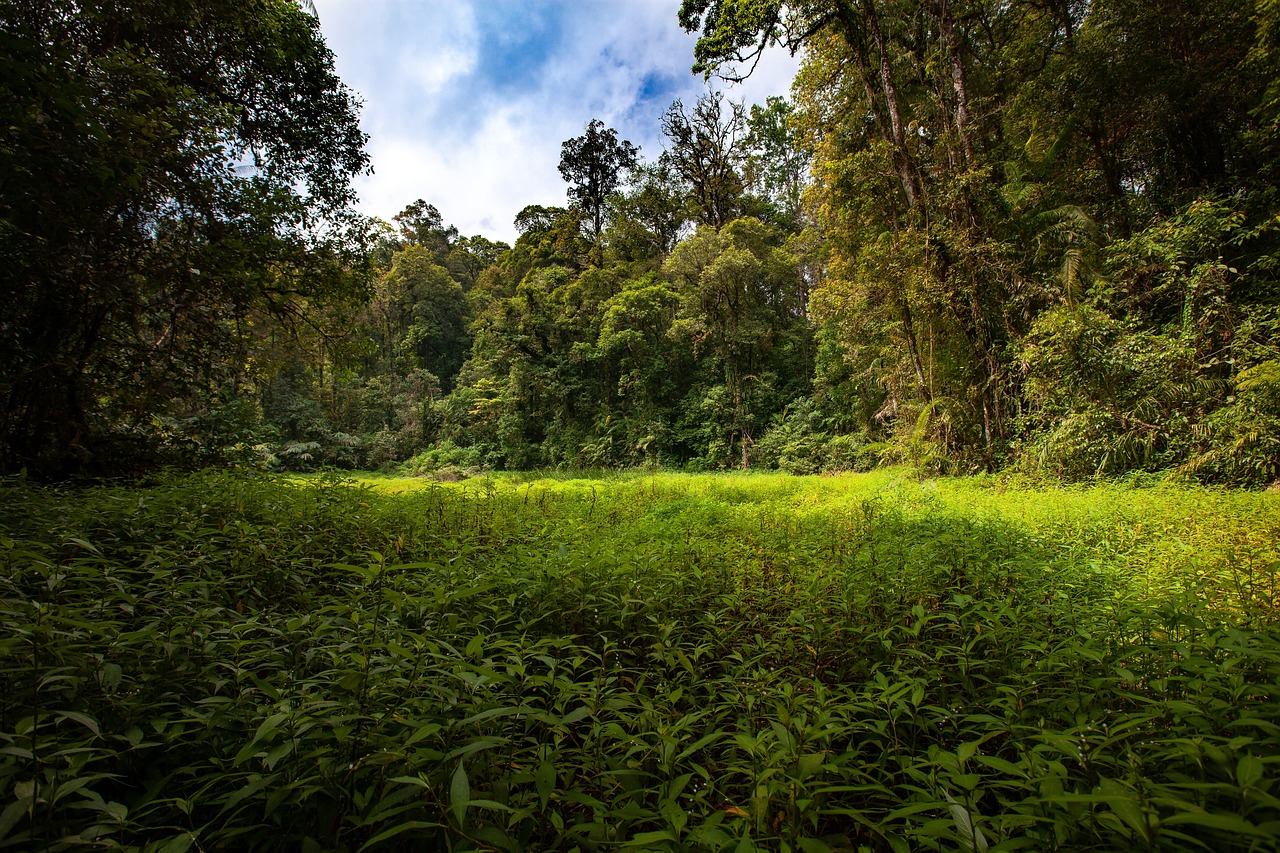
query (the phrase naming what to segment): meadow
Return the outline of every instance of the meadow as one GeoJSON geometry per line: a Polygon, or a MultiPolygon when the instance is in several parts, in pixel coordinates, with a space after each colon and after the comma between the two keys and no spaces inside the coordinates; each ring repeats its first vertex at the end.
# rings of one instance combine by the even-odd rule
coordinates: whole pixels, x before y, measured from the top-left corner
{"type": "Polygon", "coordinates": [[[0,849],[242,850],[1101,851],[1161,850],[1264,851],[1280,848],[1280,495],[1161,485],[1056,486],[1007,476],[923,481],[895,469],[845,476],[618,474],[589,479],[508,476],[449,483],[373,478],[176,475],[147,486],[47,489],[13,479],[0,483],[0,849]]]}

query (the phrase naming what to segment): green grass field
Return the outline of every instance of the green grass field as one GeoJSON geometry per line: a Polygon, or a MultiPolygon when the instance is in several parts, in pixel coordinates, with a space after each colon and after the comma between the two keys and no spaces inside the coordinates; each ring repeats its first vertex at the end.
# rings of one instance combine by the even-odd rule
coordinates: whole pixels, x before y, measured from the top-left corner
{"type": "Polygon", "coordinates": [[[49,491],[9,480],[0,491],[0,849],[257,850],[962,850],[1280,850],[1280,495],[1161,487],[1056,488],[1000,477],[916,482],[900,469],[848,476],[621,474],[592,480],[495,477],[448,485],[417,480],[180,476],[153,487],[49,491]]]}

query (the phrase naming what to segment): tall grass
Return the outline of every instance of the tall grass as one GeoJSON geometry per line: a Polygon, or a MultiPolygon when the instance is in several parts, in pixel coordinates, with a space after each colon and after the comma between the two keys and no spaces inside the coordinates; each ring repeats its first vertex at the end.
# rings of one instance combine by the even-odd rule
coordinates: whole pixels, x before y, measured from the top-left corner
{"type": "Polygon", "coordinates": [[[13,849],[254,850],[1252,850],[1280,850],[1280,594],[1280,503],[1275,496],[1174,488],[1045,488],[1001,478],[918,483],[892,471],[846,477],[633,475],[600,479],[489,479],[458,484],[194,476],[140,489],[46,490],[11,481],[0,489],[0,846],[13,849]]]}

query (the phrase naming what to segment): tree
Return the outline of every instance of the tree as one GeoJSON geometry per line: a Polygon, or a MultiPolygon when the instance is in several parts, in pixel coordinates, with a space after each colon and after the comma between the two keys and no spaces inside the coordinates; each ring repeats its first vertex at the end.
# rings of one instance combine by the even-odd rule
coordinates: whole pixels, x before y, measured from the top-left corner
{"type": "Polygon", "coordinates": [[[452,244],[459,238],[457,227],[444,225],[439,209],[419,198],[394,217],[399,226],[402,239],[406,244],[422,246],[432,252],[439,260],[443,260],[452,244]]]}
{"type": "Polygon", "coordinates": [[[500,264],[505,270],[512,288],[533,267],[552,265],[580,268],[585,262],[591,248],[583,235],[583,212],[578,209],[528,205],[515,216],[514,224],[521,234],[510,252],[501,257],[500,264]]]}
{"type": "Polygon", "coordinates": [[[718,229],[737,215],[744,186],[740,170],[746,152],[743,143],[748,129],[742,104],[729,102],[727,112],[722,92],[714,92],[699,97],[692,111],[688,112],[680,101],[675,101],[662,118],[662,130],[671,143],[668,155],[675,170],[688,187],[689,200],[699,222],[718,229]]]}
{"type": "Polygon", "coordinates": [[[365,228],[347,211],[353,197],[349,179],[368,167],[355,101],[333,72],[333,61],[315,19],[289,0],[179,0],[172,2],[0,0],[0,232],[0,467],[60,474],[108,465],[103,436],[139,435],[154,413],[197,390],[240,380],[229,351],[244,348],[269,318],[303,320],[307,304],[361,294],[365,228]]]}
{"type": "Polygon", "coordinates": [[[395,255],[391,269],[379,284],[377,304],[381,309],[378,319],[385,330],[390,348],[400,363],[396,375],[407,373],[414,368],[424,369],[438,377],[445,392],[450,390],[470,345],[466,329],[469,320],[463,289],[435,259],[426,246],[411,245],[395,255]]]}
{"type": "Polygon", "coordinates": [[[745,160],[746,183],[752,192],[768,200],[792,229],[798,229],[801,215],[801,195],[806,184],[812,153],[802,143],[792,123],[794,107],[782,97],[769,97],[764,106],[753,104],[747,119],[748,133],[745,142],[747,153],[745,160]]]}
{"type": "MultiPolygon", "coordinates": [[[[907,10],[889,10],[881,0],[821,0],[817,2],[793,4],[778,0],[683,0],[678,19],[687,32],[703,31],[695,46],[694,71],[710,75],[716,72],[727,79],[744,79],[769,45],[784,45],[794,53],[822,34],[835,32],[849,49],[848,58],[869,101],[868,106],[881,137],[892,145],[894,166],[910,207],[919,202],[921,176],[904,116],[903,96],[893,59],[892,31],[881,24],[884,13],[905,15],[907,10]],[[744,73],[737,70],[742,64],[750,65],[744,73]]],[[[962,67],[957,79],[958,91],[964,92],[962,67]]],[[[956,107],[967,116],[967,97],[956,107]]],[[[940,7],[947,10],[947,0],[939,0],[940,7]]],[[[947,22],[953,22],[948,10],[947,22]]]]}
{"type": "Polygon", "coordinates": [[[892,343],[894,365],[909,363],[913,381],[895,383],[907,397],[891,397],[891,412],[902,404],[938,410],[934,397],[946,397],[963,429],[946,431],[953,450],[988,468],[1008,449],[1018,381],[1003,353],[1027,323],[1014,291],[1030,289],[1010,258],[1015,251],[1001,187],[1019,153],[1002,133],[1000,105],[1036,71],[1036,62],[1059,51],[1073,28],[1080,4],[985,0],[816,0],[799,4],[776,0],[684,0],[679,17],[684,28],[703,32],[695,49],[695,70],[739,77],[770,44],[806,50],[808,59],[799,79],[800,120],[817,151],[815,202],[823,226],[832,237],[831,271],[821,294],[829,317],[842,314],[862,324],[857,308],[840,306],[842,293],[882,310],[873,336],[892,343]],[[948,369],[941,390],[932,354],[939,335],[948,369]]]}
{"type": "Polygon", "coordinates": [[[511,248],[507,244],[497,241],[493,241],[479,235],[469,237],[461,237],[454,241],[444,261],[444,265],[465,291],[469,291],[475,284],[479,276],[485,269],[494,265],[502,254],[511,248]]]}
{"type": "Polygon", "coordinates": [[[656,162],[638,165],[634,171],[631,186],[627,192],[616,194],[612,202],[607,240],[614,256],[623,261],[660,261],[673,250],[688,221],[684,188],[675,173],[669,156],[664,153],[656,162]]]}
{"type": "MultiPolygon", "coordinates": [[[[790,337],[807,335],[805,320],[795,314],[793,293],[800,285],[795,260],[781,247],[781,233],[756,219],[744,218],[730,222],[718,231],[707,224],[678,246],[664,265],[664,271],[676,284],[682,303],[679,329],[693,339],[695,352],[702,347],[713,355],[724,378],[720,396],[726,397],[722,463],[736,454],[739,467],[748,468],[750,447],[768,413],[760,402],[784,374],[800,379],[798,391],[806,391],[810,365],[795,360],[799,353],[787,346],[790,337]],[[779,365],[772,357],[785,352],[789,363],[779,365]]],[[[704,395],[704,402],[715,395],[704,395]]]]}
{"type": "Polygon", "coordinates": [[[1181,464],[1195,446],[1200,471],[1250,471],[1255,482],[1275,467],[1262,459],[1273,440],[1257,369],[1274,356],[1278,327],[1273,308],[1280,239],[1275,220],[1277,140],[1274,49],[1279,18],[1273,0],[1175,0],[1155,5],[1132,0],[683,0],[679,22],[698,34],[694,70],[731,79],[744,77],[769,45],[805,51],[791,124],[815,150],[810,210],[828,242],[827,267],[814,292],[814,315],[838,338],[850,368],[880,384],[887,398],[874,417],[879,428],[926,440],[964,466],[991,468],[1017,453],[1060,456],[1056,470],[1079,472],[1181,464]]]}
{"type": "Polygon", "coordinates": [[[623,174],[636,167],[639,148],[626,140],[619,141],[616,131],[594,118],[586,126],[585,135],[567,140],[563,143],[559,169],[564,180],[570,184],[568,195],[570,201],[581,209],[589,218],[594,242],[598,245],[603,227],[607,198],[621,186],[623,174]]]}

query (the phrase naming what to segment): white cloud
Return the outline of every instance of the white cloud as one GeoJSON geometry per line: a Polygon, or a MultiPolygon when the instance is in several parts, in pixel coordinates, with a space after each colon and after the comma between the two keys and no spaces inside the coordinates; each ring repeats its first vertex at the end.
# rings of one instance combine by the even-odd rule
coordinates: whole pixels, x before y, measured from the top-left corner
{"type": "Polygon", "coordinates": [[[414,55],[406,55],[401,57],[399,68],[405,75],[418,84],[419,90],[418,95],[425,96],[436,95],[453,79],[463,75],[474,68],[476,56],[474,50],[455,48],[445,48],[430,56],[414,55]]]}
{"type": "MultiPolygon", "coordinates": [[[[663,146],[659,123],[662,112],[676,96],[690,104],[706,85],[691,73],[693,39],[675,23],[679,0],[453,0],[447,3],[406,0],[317,0],[318,14],[341,76],[365,101],[363,121],[376,174],[356,180],[362,211],[388,219],[415,199],[425,198],[464,233],[511,241],[516,237],[512,219],[525,204],[564,204],[566,190],[557,170],[561,141],[581,133],[587,120],[598,117],[655,158],[663,146]]],[[[786,94],[797,63],[783,51],[770,51],[746,85],[726,89],[730,97],[756,103],[773,94],[786,94]]]]}
{"type": "Polygon", "coordinates": [[[552,157],[537,137],[537,121],[516,106],[490,113],[468,145],[455,145],[434,140],[391,135],[381,140],[371,140],[370,149],[378,174],[358,183],[366,211],[388,218],[419,196],[439,207],[446,221],[456,223],[463,233],[480,233],[493,238],[514,240],[513,217],[527,203],[555,204],[561,202],[564,190],[557,171],[558,147],[552,157]]]}
{"type": "Polygon", "coordinates": [[[459,3],[436,8],[446,14],[432,16],[430,29],[409,28],[415,33],[414,38],[404,40],[399,46],[397,61],[398,71],[416,86],[415,97],[433,97],[441,93],[450,83],[474,70],[478,57],[478,35],[473,8],[467,5],[459,3]]]}

